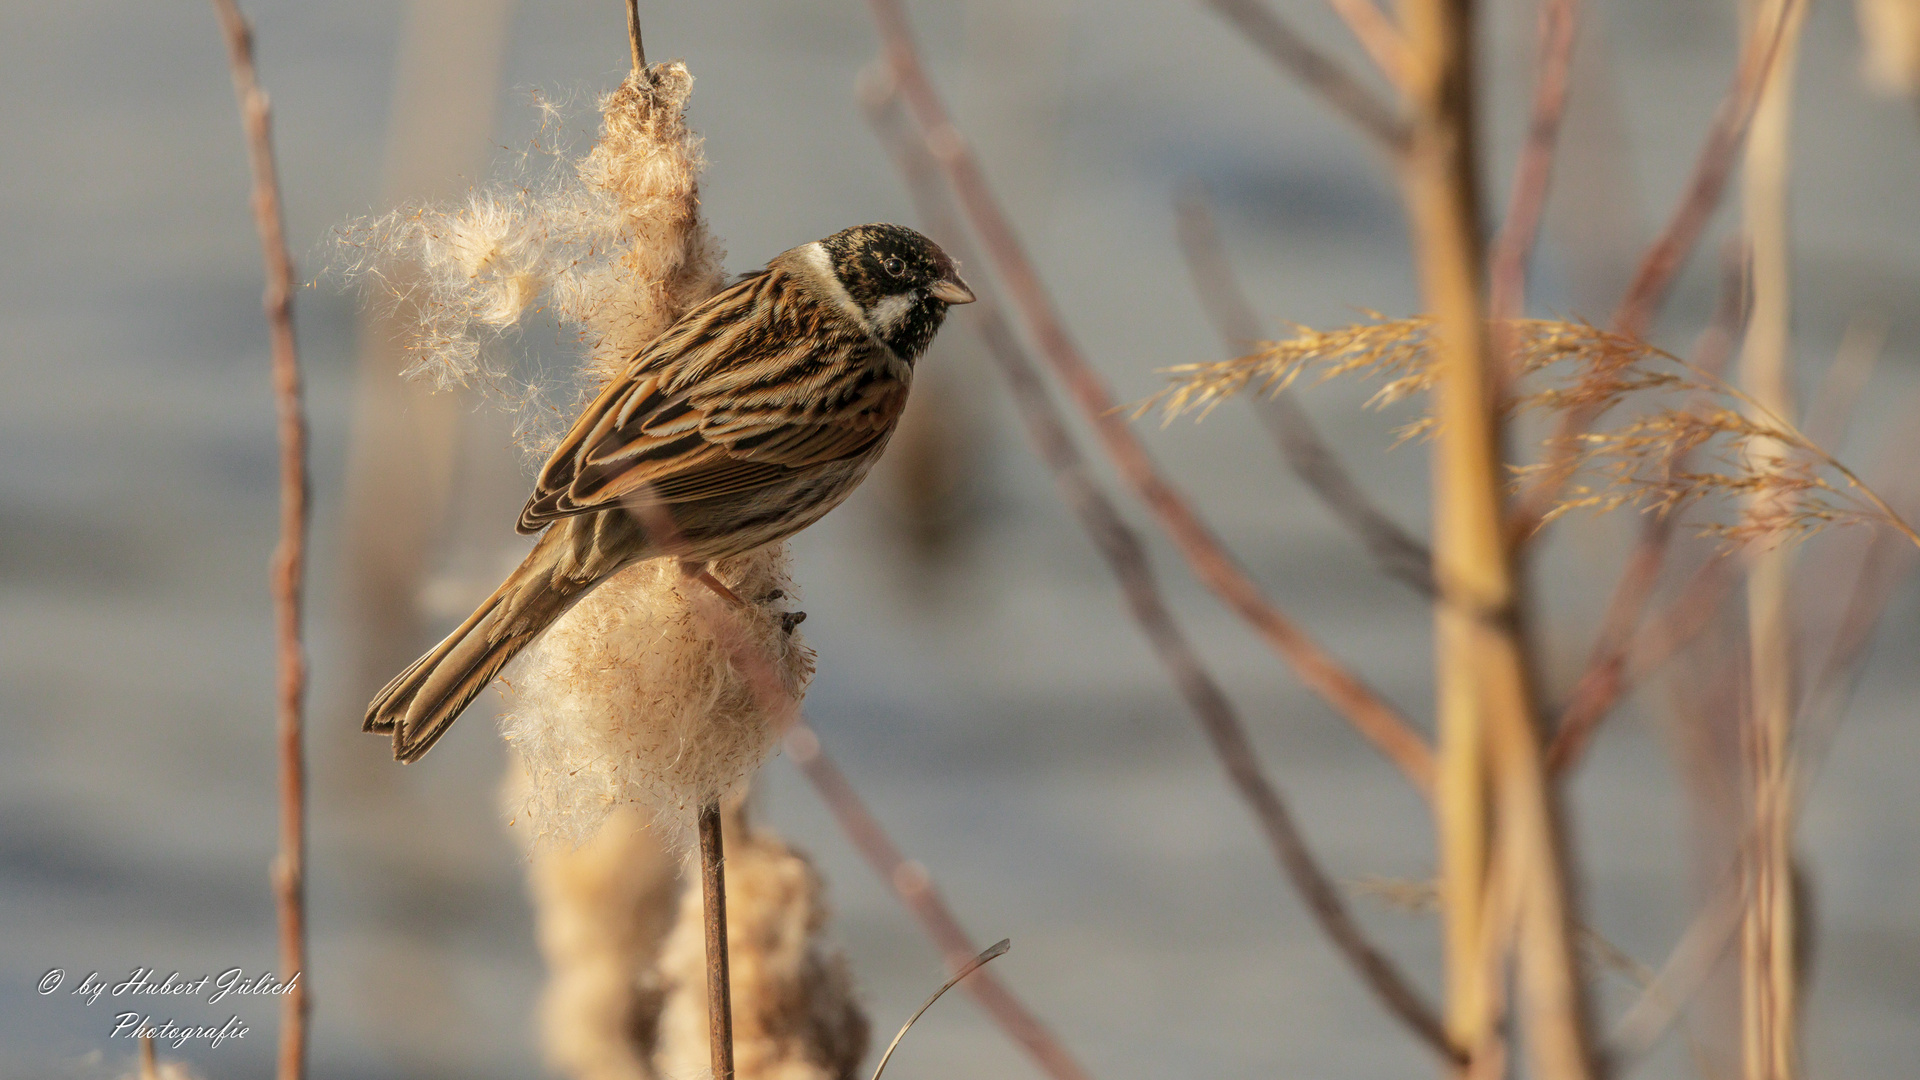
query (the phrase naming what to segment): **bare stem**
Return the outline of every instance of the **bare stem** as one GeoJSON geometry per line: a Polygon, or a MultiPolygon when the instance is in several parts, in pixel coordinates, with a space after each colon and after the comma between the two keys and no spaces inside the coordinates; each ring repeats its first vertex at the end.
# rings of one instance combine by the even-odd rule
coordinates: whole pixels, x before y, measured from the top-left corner
{"type": "MultiPolygon", "coordinates": [[[[1266,776],[1232,704],[1199,657],[1164,601],[1142,541],[1096,482],[1040,376],[984,282],[975,283],[979,301],[968,310],[1010,387],[1031,441],[1052,472],[1058,488],[1114,574],[1133,617],[1207,737],[1235,789],[1252,812],[1278,862],[1331,942],[1392,1013],[1445,1058],[1458,1057],[1433,1011],[1393,962],[1364,936],[1332,879],[1316,861],[1279,791],[1266,776]]],[[[971,255],[965,234],[924,145],[905,131],[890,87],[876,87],[870,82],[861,95],[877,132],[892,151],[926,222],[938,240],[965,263],[971,255]]]]}
{"type": "Polygon", "coordinates": [[[708,1012],[712,1074],[715,1080],[734,1080],[734,1064],[722,825],[718,799],[703,804],[698,811],[698,836],[700,852],[708,991],[708,1012]]]}
{"type": "Polygon", "coordinates": [[[1498,892],[1490,892],[1488,837],[1497,834],[1503,875],[1514,889],[1519,1001],[1535,1075],[1545,1080],[1582,1080],[1595,1074],[1582,973],[1573,940],[1574,917],[1554,787],[1543,763],[1523,636],[1514,551],[1505,539],[1501,421],[1484,308],[1473,58],[1474,7],[1470,0],[1403,0],[1401,11],[1410,46],[1410,92],[1416,117],[1404,188],[1422,296],[1433,319],[1441,377],[1435,395],[1439,423],[1434,460],[1436,619],[1441,750],[1436,817],[1439,825],[1450,1036],[1475,1054],[1472,1071],[1491,1068],[1499,1051],[1497,957],[1505,947],[1495,932],[1498,892]]]}
{"type": "MultiPolygon", "coordinates": [[[[1250,395],[1257,416],[1275,440],[1294,474],[1316,494],[1332,514],[1362,542],[1380,570],[1431,600],[1434,594],[1430,550],[1367,497],[1320,434],[1289,388],[1275,393],[1250,395]]],[[[1176,225],[1182,252],[1202,303],[1230,355],[1238,355],[1264,336],[1261,323],[1235,277],[1204,196],[1191,190],[1176,205],[1176,225]]],[[[1372,0],[1357,0],[1370,6],[1372,0]]]]}
{"type": "MultiPolygon", "coordinates": [[[[1674,523],[1670,515],[1652,515],[1643,524],[1640,537],[1614,589],[1587,664],[1565,703],[1548,752],[1549,767],[1560,772],[1577,762],[1596,731],[1616,703],[1641,676],[1691,639],[1718,607],[1730,575],[1719,561],[1708,565],[1661,617],[1651,634],[1637,633],[1646,604],[1650,601],[1673,536],[1674,523]]],[[[1745,323],[1745,246],[1730,244],[1724,257],[1721,289],[1709,324],[1696,341],[1689,367],[1717,380],[1745,323]]],[[[1684,459],[1672,463],[1683,468],[1684,459]]]]}
{"type": "Polygon", "coordinates": [[[282,999],[278,1080],[299,1080],[305,1075],[310,1005],[306,978],[305,847],[305,765],[303,747],[303,710],[307,676],[302,634],[302,612],[309,505],[306,426],[300,369],[292,318],[293,265],[285,239],[278,180],[272,145],[269,100],[256,79],[251,27],[233,0],[212,0],[227,42],[231,73],[247,143],[253,186],[252,204],[267,271],[262,304],[269,324],[280,451],[280,534],[272,569],[277,649],[277,733],[280,806],[279,849],[272,870],[279,922],[280,958],[291,988],[282,999]]]}
{"type": "MultiPolygon", "coordinates": [[[[878,876],[885,881],[938,947],[950,970],[959,973],[980,951],[954,915],[924,866],[903,854],[832,759],[826,753],[816,733],[802,721],[790,730],[784,743],[787,754],[810,780],[834,817],[878,876]]],[[[1048,1028],[990,972],[982,970],[966,980],[966,989],[1053,1080],[1088,1080],[1089,1074],[1048,1028]]]]}
{"type": "Polygon", "coordinates": [[[950,118],[923,65],[899,0],[868,0],[884,43],[887,66],[926,143],[1049,366],[1094,428],[1115,468],[1160,522],[1202,582],[1255,629],[1311,690],[1332,706],[1424,792],[1431,787],[1432,753],[1426,741],[1391,704],[1274,605],[1196,513],[1187,497],[1162,475],[1119,410],[1105,383],[1074,342],[1011,223],[998,204],[978,162],[950,118]]]}
{"type": "Polygon", "coordinates": [[[642,38],[642,31],[638,8],[638,0],[627,0],[626,7],[628,32],[633,74],[636,79],[643,79],[647,65],[642,38]]]}
{"type": "Polygon", "coordinates": [[[1397,160],[1405,153],[1408,129],[1391,105],[1384,102],[1345,69],[1298,34],[1261,0],[1206,0],[1223,17],[1234,24],[1248,40],[1303,83],[1397,160]]]}
{"type": "Polygon", "coordinates": [[[1539,13],[1539,40],[1535,91],[1527,138],[1514,174],[1505,218],[1495,239],[1490,268],[1490,312],[1497,325],[1524,315],[1527,267],[1538,237],[1566,106],[1578,13],[1578,0],[1542,0],[1539,13]]]}

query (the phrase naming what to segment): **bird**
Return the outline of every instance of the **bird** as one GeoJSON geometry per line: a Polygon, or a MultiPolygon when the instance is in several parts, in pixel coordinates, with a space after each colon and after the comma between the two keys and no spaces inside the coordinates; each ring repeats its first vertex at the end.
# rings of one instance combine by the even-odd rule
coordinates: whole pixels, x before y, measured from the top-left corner
{"type": "Polygon", "coordinates": [[[380,690],[367,709],[363,730],[391,735],[395,759],[411,763],[425,754],[507,663],[579,600],[632,562],[676,555],[689,573],[705,574],[711,562],[793,536],[835,508],[859,485],[883,451],[905,405],[915,368],[952,306],[975,301],[955,262],[931,240],[906,226],[869,223],[787,250],[690,310],[635,354],[578,416],[543,466],[517,523],[518,532],[540,537],[521,565],[459,627],[380,690]]]}

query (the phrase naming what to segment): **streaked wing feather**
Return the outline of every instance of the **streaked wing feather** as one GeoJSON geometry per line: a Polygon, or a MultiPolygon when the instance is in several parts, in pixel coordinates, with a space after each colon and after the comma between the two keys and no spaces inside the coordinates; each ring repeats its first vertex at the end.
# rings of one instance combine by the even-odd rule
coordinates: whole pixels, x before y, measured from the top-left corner
{"type": "Polygon", "coordinates": [[[658,338],[584,410],[545,466],[519,522],[522,532],[534,532],[560,517],[604,509],[649,487],[660,501],[678,503],[734,495],[784,482],[808,467],[861,454],[890,430],[905,402],[907,387],[873,353],[879,346],[837,311],[830,311],[784,273],[775,271],[745,279],[694,311],[658,338]],[[771,341],[787,344],[770,351],[771,341]]]}

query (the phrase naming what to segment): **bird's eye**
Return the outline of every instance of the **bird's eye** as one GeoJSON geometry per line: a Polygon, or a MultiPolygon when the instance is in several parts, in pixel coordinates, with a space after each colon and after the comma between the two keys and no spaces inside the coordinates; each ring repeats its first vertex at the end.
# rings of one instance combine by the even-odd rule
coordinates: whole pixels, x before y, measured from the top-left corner
{"type": "Polygon", "coordinates": [[[889,275],[898,277],[905,273],[906,267],[904,261],[897,257],[888,257],[881,263],[882,267],[889,275]]]}

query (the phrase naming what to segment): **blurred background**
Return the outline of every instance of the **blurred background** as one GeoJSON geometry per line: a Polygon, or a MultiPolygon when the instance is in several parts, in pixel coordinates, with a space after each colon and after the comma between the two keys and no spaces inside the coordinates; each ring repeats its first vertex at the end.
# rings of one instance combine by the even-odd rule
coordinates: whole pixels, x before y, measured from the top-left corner
{"type": "MultiPolygon", "coordinates": [[[[0,1078],[123,1074],[135,1047],[107,1037],[114,1007],[34,992],[42,974],[272,967],[274,811],[268,558],[277,525],[274,427],[245,164],[220,36],[205,5],[84,2],[0,8],[0,375],[0,1078]]],[[[928,866],[976,937],[1015,942],[997,969],[1099,1078],[1428,1075],[1429,1056],[1383,1014],[1306,917],[1034,456],[966,319],[939,338],[884,472],[792,547],[820,672],[806,706],[813,725],[905,849],[928,866]]],[[[478,711],[421,764],[403,769],[358,724],[367,694],[458,619],[525,550],[511,523],[531,481],[501,416],[476,398],[399,385],[391,330],[326,274],[337,226],[405,199],[456,194],[524,151],[539,127],[532,94],[572,101],[579,125],[629,63],[619,3],[256,1],[260,75],[273,98],[290,236],[309,287],[296,298],[314,434],[311,931],[315,1077],[508,1077],[539,1073],[532,1008],[541,978],[519,852],[502,829],[502,744],[478,711]]],[[[1173,196],[1192,179],[1209,190],[1234,264],[1265,318],[1329,326],[1417,307],[1396,191],[1375,153],[1201,3],[972,0],[911,6],[939,80],[1086,349],[1125,401],[1159,389],[1158,368],[1221,356],[1174,243],[1173,196]]],[[[642,7],[650,58],[684,58],[697,79],[690,120],[706,137],[705,209],[735,272],[854,222],[914,219],[908,198],[852,95],[876,42],[862,4],[716,1],[642,7]]],[[[1818,941],[1806,1037],[1813,1076],[1879,1077],[1920,1058],[1920,746],[1912,729],[1920,619],[1901,585],[1800,828],[1818,941]]],[[[1920,128],[1912,102],[1869,91],[1852,7],[1814,4],[1802,44],[1794,134],[1795,358],[1810,385],[1856,316],[1887,320],[1888,341],[1840,453],[1865,465],[1911,420],[1920,344],[1920,128]]],[[[1585,10],[1568,129],[1533,289],[1535,311],[1602,320],[1680,189],[1734,63],[1735,11],[1720,0],[1621,0],[1585,10]]],[[[1271,595],[1415,718],[1432,711],[1427,606],[1385,578],[1289,473],[1244,405],[1201,424],[1142,430],[1271,595]]],[[[1170,594],[1330,869],[1341,880],[1429,878],[1432,826],[1419,798],[1157,546],[1170,594]]],[[[1668,688],[1654,682],[1603,730],[1572,791],[1588,922],[1633,957],[1658,965],[1694,910],[1687,802],[1663,730],[1668,688]]],[[[788,763],[776,758],[758,783],[759,819],[814,856],[880,1043],[942,978],[939,958],[788,763]]],[[[1625,515],[1563,525],[1537,566],[1548,695],[1565,693],[1635,525],[1625,515]]],[[[1305,403],[1368,489],[1403,522],[1424,529],[1425,451],[1389,448],[1400,416],[1363,411],[1366,386],[1329,385],[1305,403]]],[[[1038,1075],[969,999],[955,994],[917,1028],[890,1068],[918,1078],[1038,1075]]],[[[1503,196],[1530,86],[1534,5],[1485,4],[1489,191],[1503,196]]],[[[185,1001],[175,1019],[251,1022],[247,1040],[179,1052],[210,1080],[266,1074],[275,1008],[185,1001]]],[[[1357,898],[1362,920],[1437,993],[1438,944],[1432,917],[1357,898]]],[[[1712,305],[1716,235],[1702,245],[1656,336],[1684,347],[1712,305]]],[[[1322,4],[1277,0],[1276,7],[1332,52],[1360,55],[1322,4]]],[[[1685,1042],[1670,1036],[1642,1075],[1690,1075],[1685,1042]]],[[[527,336],[530,365],[569,355],[559,333],[527,336]]],[[[1615,979],[1602,999],[1616,1012],[1633,988],[1615,979]]],[[[1842,566],[1854,539],[1815,542],[1842,566]]]]}

